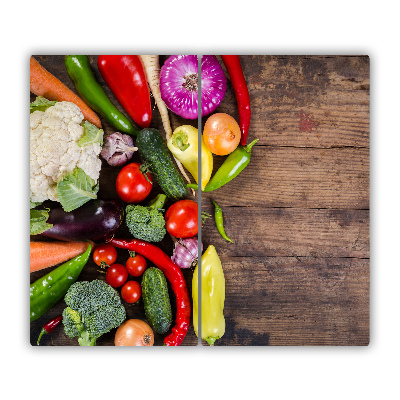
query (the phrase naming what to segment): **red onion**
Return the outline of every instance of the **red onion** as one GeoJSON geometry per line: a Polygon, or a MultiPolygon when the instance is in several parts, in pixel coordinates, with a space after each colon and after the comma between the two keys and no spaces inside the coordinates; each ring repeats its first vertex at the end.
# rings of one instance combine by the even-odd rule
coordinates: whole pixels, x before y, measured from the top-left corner
{"type": "MultiPolygon", "coordinates": [[[[165,62],[161,68],[160,77],[160,88],[162,99],[170,110],[176,114],[186,119],[198,119],[198,57],[195,55],[171,55],[165,62]]],[[[227,82],[223,70],[216,57],[212,55],[202,56],[201,69],[201,81],[202,91],[201,95],[202,111],[202,116],[209,115],[219,106],[223,99],[227,88],[227,82]]]]}
{"type": "MultiPolygon", "coordinates": [[[[171,259],[175,264],[181,268],[188,268],[196,266],[198,259],[198,239],[195,237],[190,238],[175,240],[175,245],[173,253],[171,259]]],[[[203,244],[201,244],[201,251],[203,251],[203,244]]]]}
{"type": "Polygon", "coordinates": [[[109,165],[114,166],[119,166],[123,165],[132,158],[134,152],[138,150],[138,148],[134,147],[132,137],[128,135],[116,132],[104,138],[104,145],[101,151],[101,156],[106,160],[109,165]]]}

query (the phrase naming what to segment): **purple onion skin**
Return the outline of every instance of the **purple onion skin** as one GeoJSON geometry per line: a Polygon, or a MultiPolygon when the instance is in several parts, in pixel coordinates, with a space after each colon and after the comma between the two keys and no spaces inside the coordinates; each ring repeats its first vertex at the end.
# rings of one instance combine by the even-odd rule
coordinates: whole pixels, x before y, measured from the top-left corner
{"type": "Polygon", "coordinates": [[[202,103],[202,117],[210,114],[215,111],[222,101],[225,95],[227,87],[227,80],[220,64],[215,56],[211,55],[202,56],[201,71],[201,85],[202,97],[201,95],[202,103]]]}
{"type": "MultiPolygon", "coordinates": [[[[186,119],[192,120],[198,118],[198,57],[194,55],[173,55],[168,58],[161,68],[160,77],[160,85],[161,97],[169,109],[176,114],[186,119]]],[[[220,64],[215,56],[211,55],[202,57],[202,69],[201,73],[202,77],[202,116],[208,115],[214,111],[222,101],[226,91],[227,83],[225,75],[220,64]]]]}
{"type": "MultiPolygon", "coordinates": [[[[175,245],[173,253],[171,260],[179,267],[183,269],[194,267],[198,261],[198,241],[197,237],[192,237],[194,238],[180,239],[175,241],[175,245]]],[[[203,250],[203,244],[201,244],[201,253],[203,250]]]]}

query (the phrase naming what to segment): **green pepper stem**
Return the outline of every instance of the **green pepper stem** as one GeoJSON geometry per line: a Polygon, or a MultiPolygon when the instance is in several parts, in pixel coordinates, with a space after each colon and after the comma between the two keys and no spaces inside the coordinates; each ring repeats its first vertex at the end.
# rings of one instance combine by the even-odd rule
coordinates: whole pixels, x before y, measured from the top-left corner
{"type": "Polygon", "coordinates": [[[178,148],[183,152],[188,148],[190,147],[190,144],[188,142],[188,138],[187,134],[181,131],[178,131],[173,135],[172,142],[173,145],[178,148]]]}
{"type": "Polygon", "coordinates": [[[191,183],[186,185],[188,188],[192,188],[193,189],[198,190],[198,185],[194,183],[191,183]]]}
{"type": "Polygon", "coordinates": [[[204,340],[211,346],[213,346],[216,340],[220,338],[221,337],[209,337],[204,340]]]}
{"type": "Polygon", "coordinates": [[[42,329],[40,333],[37,341],[37,345],[39,346],[39,343],[42,336],[48,332],[43,328],[42,329]]]}
{"type": "Polygon", "coordinates": [[[253,141],[245,146],[244,145],[244,150],[249,153],[251,153],[251,149],[259,139],[254,139],[253,141]]]}

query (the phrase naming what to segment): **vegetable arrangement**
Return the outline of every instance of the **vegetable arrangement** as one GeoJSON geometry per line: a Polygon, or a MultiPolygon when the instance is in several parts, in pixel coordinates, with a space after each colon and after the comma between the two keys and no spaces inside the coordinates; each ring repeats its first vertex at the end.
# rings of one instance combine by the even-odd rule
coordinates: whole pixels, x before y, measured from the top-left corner
{"type": "MultiPolygon", "coordinates": [[[[99,56],[95,63],[86,56],[68,56],[64,60],[66,71],[78,93],[79,97],[31,58],[31,92],[39,96],[30,105],[31,139],[31,180],[30,211],[31,235],[41,235],[31,242],[31,273],[36,274],[45,269],[53,269],[31,283],[30,308],[31,321],[38,319],[63,299],[67,305],[62,314],[44,325],[37,342],[62,323],[66,337],[75,338],[80,346],[95,346],[102,336],[113,331],[115,346],[152,346],[160,334],[167,346],[180,346],[190,328],[192,314],[195,335],[199,335],[197,316],[201,306],[203,327],[201,337],[211,345],[225,333],[224,313],[225,281],[221,262],[214,246],[210,245],[202,256],[204,246],[197,239],[199,223],[204,224],[204,214],[199,222],[198,204],[189,197],[188,188],[206,192],[219,189],[237,176],[250,162],[251,149],[257,139],[245,147],[250,111],[237,61],[222,56],[236,94],[240,119],[239,124],[228,114],[214,112],[222,102],[227,88],[227,78],[216,56],[203,56],[201,61],[202,99],[201,116],[209,116],[200,139],[196,127],[184,124],[172,130],[169,112],[190,120],[198,118],[198,56],[170,56],[160,68],[158,56],[99,56]],[[104,165],[115,172],[113,186],[118,200],[102,189],[100,173],[104,165]],[[165,138],[158,129],[150,128],[152,120],[152,97],[161,116],[165,138]],[[91,281],[85,280],[83,270],[90,262],[97,268],[98,278],[91,281]],[[113,103],[96,76],[96,67],[119,104],[113,103]],[[198,260],[201,255],[202,304],[198,305],[198,260]],[[105,135],[95,111],[117,131],[105,135]],[[213,176],[213,155],[228,156],[213,176]],[[126,317],[128,310],[142,309],[146,320],[126,317]],[[191,273],[193,312],[185,276],[191,273]],[[162,248],[167,240],[172,240],[173,250],[169,255],[162,248]],[[201,182],[199,182],[199,145],[201,157],[201,182]],[[184,178],[189,182],[188,172],[197,183],[185,183],[184,178]]],[[[233,242],[225,233],[221,208],[214,201],[216,229],[226,241],[233,242]]]]}

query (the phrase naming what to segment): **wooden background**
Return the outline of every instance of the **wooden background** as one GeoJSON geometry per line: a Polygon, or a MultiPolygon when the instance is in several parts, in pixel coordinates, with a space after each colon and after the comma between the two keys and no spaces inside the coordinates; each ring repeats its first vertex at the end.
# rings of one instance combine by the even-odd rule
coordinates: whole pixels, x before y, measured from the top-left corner
{"type": "MultiPolygon", "coordinates": [[[[226,299],[225,304],[226,334],[215,344],[221,346],[244,345],[363,345],[369,344],[369,58],[365,56],[240,56],[250,93],[252,116],[249,139],[260,138],[253,148],[251,163],[234,181],[214,192],[203,193],[202,210],[213,214],[212,197],[223,208],[226,233],[234,240],[233,244],[225,242],[219,235],[212,219],[208,219],[201,232],[205,249],[210,243],[215,246],[223,264],[226,281],[226,299]]],[[[114,183],[119,170],[103,162],[99,198],[116,198],[114,183]]],[[[37,56],[38,61],[71,88],[75,90],[65,70],[62,56],[37,56]]],[[[67,338],[60,329],[42,338],[42,345],[76,345],[76,339],[67,338]]],[[[50,318],[59,314],[66,305],[61,303],[31,325],[31,343],[35,341],[42,325],[50,318]]],[[[234,94],[229,81],[227,93],[217,112],[225,112],[238,119],[234,94]]],[[[89,262],[79,279],[100,278],[95,263],[89,262]]],[[[145,318],[142,306],[127,305],[129,318],[145,318]]],[[[191,327],[183,345],[197,345],[197,339],[191,327]]],[[[112,345],[113,332],[99,338],[98,345],[112,345]]],[[[153,114],[152,127],[160,129],[162,125],[156,108],[153,114]]],[[[167,252],[172,253],[172,242],[167,237],[160,246],[167,252]]],[[[170,113],[173,129],[186,122],[170,113]]],[[[104,84],[95,67],[96,56],[91,58],[96,77],[104,84]]],[[[190,290],[192,271],[184,271],[190,290]]],[[[214,171],[222,162],[224,157],[215,157],[214,171]]],[[[44,274],[39,272],[31,275],[31,282],[44,274]]],[[[106,134],[115,131],[105,123],[106,134]]],[[[118,105],[108,88],[104,86],[114,103],[118,105]]],[[[156,337],[156,344],[162,345],[162,337],[156,337]]],[[[192,126],[197,126],[197,121],[191,121],[192,126]]]]}
{"type": "MultiPolygon", "coordinates": [[[[260,138],[253,148],[251,164],[236,178],[220,190],[203,195],[202,210],[213,213],[210,197],[223,208],[226,232],[235,244],[227,243],[220,237],[212,221],[207,222],[202,231],[204,245],[214,244],[222,259],[226,281],[226,334],[216,345],[367,345],[369,341],[369,58],[365,56],[242,56],[241,61],[250,92],[252,116],[248,143],[255,138],[260,138]]],[[[233,91],[229,84],[227,95],[218,110],[238,118],[233,91]]]]}

